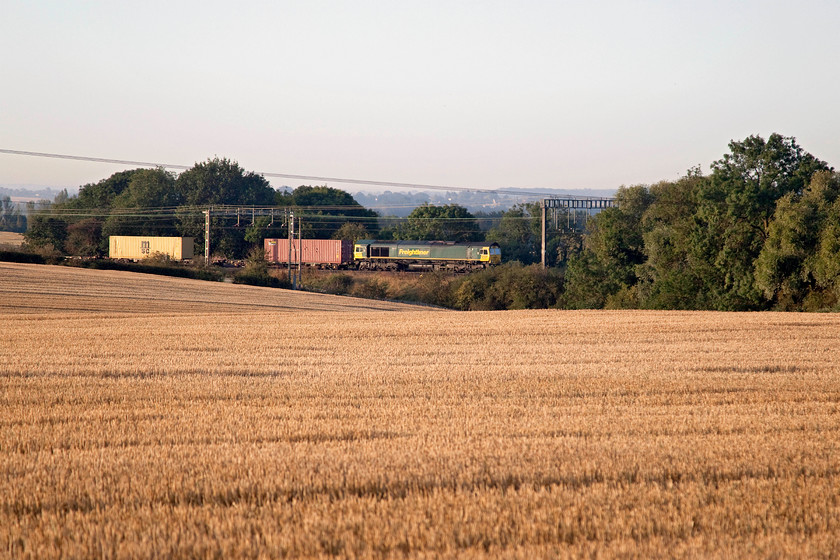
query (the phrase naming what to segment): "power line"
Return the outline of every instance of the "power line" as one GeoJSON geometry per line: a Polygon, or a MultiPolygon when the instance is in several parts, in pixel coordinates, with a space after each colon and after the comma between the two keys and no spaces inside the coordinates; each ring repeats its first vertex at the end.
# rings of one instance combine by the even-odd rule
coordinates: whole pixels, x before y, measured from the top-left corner
{"type": "MultiPolygon", "coordinates": [[[[257,171],[255,173],[264,177],[269,177],[310,181],[318,181],[351,184],[384,187],[406,188],[424,190],[438,190],[460,192],[471,192],[525,196],[561,198],[588,198],[597,199],[603,197],[590,197],[570,195],[548,195],[544,193],[521,190],[503,189],[489,189],[396,182],[342,178],[257,171]]],[[[5,149],[0,148],[0,153],[35,157],[104,163],[145,167],[188,170],[192,167],[180,164],[159,163],[117,159],[29,151],[5,149]]]]}

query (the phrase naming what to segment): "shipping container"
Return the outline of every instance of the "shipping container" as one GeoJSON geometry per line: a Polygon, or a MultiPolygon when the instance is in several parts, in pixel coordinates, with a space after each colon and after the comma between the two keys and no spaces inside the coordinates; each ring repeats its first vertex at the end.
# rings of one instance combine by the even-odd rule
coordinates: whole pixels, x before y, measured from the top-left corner
{"type": "MultiPolygon", "coordinates": [[[[344,240],[303,239],[293,241],[291,251],[291,262],[296,263],[300,260],[303,264],[335,267],[348,264],[353,262],[353,241],[344,240]],[[300,251],[301,259],[297,258],[300,251]]],[[[287,264],[289,261],[289,240],[285,238],[272,238],[264,240],[264,246],[267,262],[287,264]]]]}
{"type": "Polygon", "coordinates": [[[143,236],[109,236],[109,258],[134,259],[144,259],[156,254],[168,255],[172,259],[180,260],[185,259],[192,259],[194,255],[194,237],[165,237],[143,236]]]}

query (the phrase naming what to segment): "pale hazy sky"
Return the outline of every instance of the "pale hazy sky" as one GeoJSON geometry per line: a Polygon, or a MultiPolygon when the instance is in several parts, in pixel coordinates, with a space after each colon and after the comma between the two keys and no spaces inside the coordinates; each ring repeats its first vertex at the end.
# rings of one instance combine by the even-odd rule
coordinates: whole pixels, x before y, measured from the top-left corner
{"type": "MultiPolygon", "coordinates": [[[[246,170],[480,188],[608,188],[677,178],[697,163],[705,170],[726,152],[729,140],[777,132],[796,137],[802,148],[840,168],[840,1],[516,1],[311,1],[290,2],[0,0],[0,148],[189,165],[217,155],[238,161],[246,170]]],[[[0,154],[0,184],[75,186],[103,179],[123,167],[0,154]]],[[[274,179],[275,186],[300,182],[274,179]]]]}

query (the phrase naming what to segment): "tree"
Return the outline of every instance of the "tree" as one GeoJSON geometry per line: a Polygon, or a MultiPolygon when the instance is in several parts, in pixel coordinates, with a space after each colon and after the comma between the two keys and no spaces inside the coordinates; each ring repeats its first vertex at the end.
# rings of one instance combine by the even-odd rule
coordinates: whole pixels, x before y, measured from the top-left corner
{"type": "Polygon", "coordinates": [[[267,216],[259,216],[254,219],[254,223],[245,227],[244,241],[254,244],[260,249],[265,238],[288,238],[288,229],[284,222],[283,218],[279,215],[275,217],[267,216]]]}
{"type": "MultiPolygon", "coordinates": [[[[118,233],[117,220],[108,219],[103,237],[103,222],[100,217],[109,213],[115,205],[119,207],[122,201],[130,200],[131,185],[137,185],[151,173],[166,173],[159,170],[136,169],[115,173],[106,179],[82,186],[77,196],[69,197],[66,188],[55,197],[55,203],[36,211],[32,210],[30,221],[31,226],[26,234],[27,242],[34,247],[44,248],[50,246],[59,251],[65,251],[71,254],[88,256],[99,255],[107,252],[107,235],[118,233]]],[[[144,202],[136,202],[136,206],[145,206],[144,202]]],[[[149,223],[148,217],[143,217],[144,223],[149,223]]]]}
{"type": "Polygon", "coordinates": [[[176,187],[185,205],[204,207],[210,205],[253,205],[266,206],[273,205],[276,193],[265,178],[252,172],[245,172],[237,163],[227,159],[218,157],[197,164],[180,174],[176,181],[176,187]]]}
{"type": "Polygon", "coordinates": [[[77,196],[68,199],[65,192],[65,199],[60,201],[61,193],[56,198],[56,203],[61,206],[78,209],[107,209],[111,207],[115,198],[128,188],[131,178],[143,169],[137,169],[114,173],[109,177],[98,182],[85,185],[81,187],[77,196]]]}
{"type": "Polygon", "coordinates": [[[565,289],[561,299],[563,308],[576,309],[599,309],[605,306],[610,295],[619,292],[624,286],[612,284],[610,280],[610,276],[604,265],[593,252],[585,250],[570,258],[565,270],[565,289]]]}
{"type": "Polygon", "coordinates": [[[754,264],[769,234],[769,226],[778,200],[788,193],[801,193],[816,172],[829,169],[826,163],[805,152],[796,143],[794,138],[788,138],[774,133],[766,141],[758,136],[751,136],[743,141],[730,143],[730,153],[712,164],[712,173],[708,181],[703,183],[698,192],[698,204],[692,236],[692,257],[703,262],[702,273],[703,290],[709,294],[712,307],[723,310],[743,310],[764,308],[766,302],[761,291],[755,284],[754,264]]]}
{"type": "Polygon", "coordinates": [[[840,296],[840,252],[840,175],[823,171],[815,174],[809,185],[802,194],[791,192],[781,198],[769,228],[768,238],[755,262],[756,270],[756,285],[778,308],[788,310],[825,307],[835,304],[840,296]]]}
{"type": "Polygon", "coordinates": [[[126,187],[112,200],[110,216],[106,220],[102,228],[103,235],[107,237],[111,235],[141,235],[174,236],[178,234],[174,218],[171,217],[173,210],[183,202],[183,196],[175,189],[175,175],[161,168],[136,170],[131,176],[126,187]]]}
{"type": "Polygon", "coordinates": [[[486,240],[498,243],[505,261],[518,261],[527,265],[541,261],[541,209],[538,203],[517,204],[503,214],[497,225],[489,230],[486,235],[486,240]]]}
{"type": "Polygon", "coordinates": [[[590,233],[586,236],[584,252],[570,260],[567,270],[567,284],[566,304],[572,307],[598,307],[608,304],[610,298],[622,293],[623,306],[628,305],[627,296],[637,300],[636,285],[639,279],[638,269],[646,261],[642,217],[654,199],[646,186],[621,187],[616,195],[617,206],[602,211],[590,220],[590,233]]]}
{"type": "Polygon", "coordinates": [[[30,213],[28,222],[30,226],[24,235],[27,244],[32,247],[38,249],[47,249],[62,252],[64,251],[64,242],[67,236],[67,222],[63,219],[54,216],[44,211],[34,214],[30,213]]]}
{"type": "Polygon", "coordinates": [[[102,221],[97,218],[87,218],[71,224],[67,226],[67,234],[64,243],[65,250],[68,254],[80,256],[100,256],[104,254],[103,248],[101,247],[102,235],[102,221]]]}
{"type": "Polygon", "coordinates": [[[301,217],[311,236],[319,239],[334,238],[337,231],[346,223],[356,224],[367,231],[375,231],[377,227],[377,213],[362,206],[348,193],[342,190],[324,186],[300,186],[292,192],[290,203],[297,208],[296,215],[301,217]]]}
{"type": "Polygon", "coordinates": [[[639,297],[644,307],[660,309],[694,309],[708,307],[700,274],[704,262],[692,257],[691,242],[698,189],[707,179],[700,174],[699,169],[693,169],[677,182],[662,182],[651,186],[649,190],[654,199],[642,217],[645,263],[636,269],[639,276],[639,297]]]}
{"type": "Polygon", "coordinates": [[[345,222],[332,236],[333,239],[357,241],[361,239],[370,239],[371,235],[363,224],[352,222],[345,222]]]}
{"type": "MultiPolygon", "coordinates": [[[[240,205],[270,206],[274,204],[275,192],[263,177],[251,172],[245,172],[238,164],[227,159],[214,158],[198,164],[183,173],[176,179],[175,184],[184,204],[178,211],[178,230],[181,235],[194,237],[198,245],[204,244],[204,216],[202,212],[212,205],[240,205]]],[[[240,258],[245,256],[249,247],[245,239],[245,225],[233,215],[213,217],[211,221],[212,241],[215,251],[231,258],[240,258]]]]}
{"type": "Polygon", "coordinates": [[[11,202],[11,197],[7,195],[0,199],[0,231],[24,232],[26,229],[26,217],[20,211],[16,203],[11,202]]]}
{"type": "Polygon", "coordinates": [[[461,242],[480,241],[483,237],[474,216],[463,207],[455,204],[436,206],[425,204],[414,209],[402,224],[397,227],[394,233],[394,239],[415,240],[437,240],[461,242]]]}

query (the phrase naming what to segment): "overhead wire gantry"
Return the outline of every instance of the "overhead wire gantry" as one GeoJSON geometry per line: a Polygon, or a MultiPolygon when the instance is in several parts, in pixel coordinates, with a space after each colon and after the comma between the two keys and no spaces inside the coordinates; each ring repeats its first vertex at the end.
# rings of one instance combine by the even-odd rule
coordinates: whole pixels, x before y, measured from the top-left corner
{"type": "Polygon", "coordinates": [[[543,268],[546,268],[546,242],[547,220],[547,211],[552,210],[555,214],[555,224],[556,222],[556,213],[557,209],[564,208],[569,216],[569,210],[584,210],[587,215],[608,208],[616,207],[617,203],[616,199],[603,197],[599,198],[589,197],[559,197],[557,198],[546,198],[541,201],[541,263],[543,268]]]}

